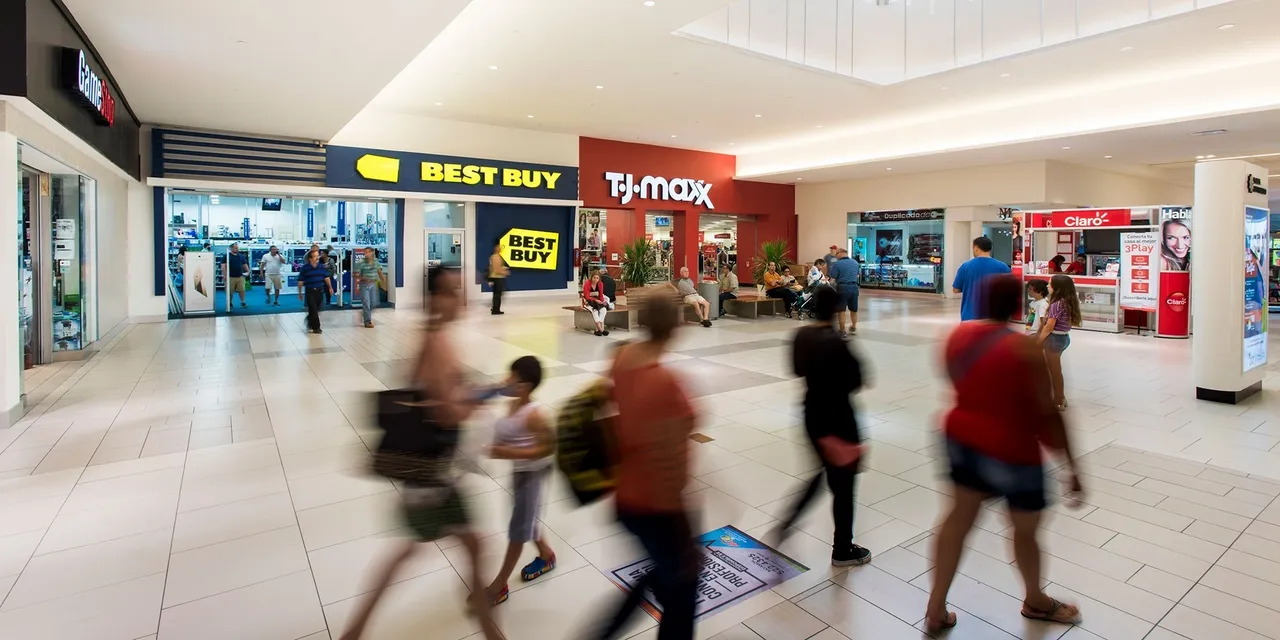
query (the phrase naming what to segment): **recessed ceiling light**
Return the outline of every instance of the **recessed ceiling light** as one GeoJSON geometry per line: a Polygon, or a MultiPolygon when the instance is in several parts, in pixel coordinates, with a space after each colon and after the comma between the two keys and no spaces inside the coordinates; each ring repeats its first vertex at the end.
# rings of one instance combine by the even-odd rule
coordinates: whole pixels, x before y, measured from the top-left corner
{"type": "Polygon", "coordinates": [[[1228,23],[1217,26],[1218,30],[1228,30],[1233,28],[1236,26],[1232,23],[1228,23]]]}
{"type": "Polygon", "coordinates": [[[888,167],[887,166],[886,171],[892,171],[893,169],[892,167],[888,167]]]}
{"type": "Polygon", "coordinates": [[[1210,154],[1205,156],[1206,159],[1211,159],[1216,158],[1216,155],[1210,154]]]}
{"type": "Polygon", "coordinates": [[[1105,158],[1103,159],[1111,159],[1114,157],[1111,155],[1107,155],[1103,157],[1105,158]]]}
{"type": "Polygon", "coordinates": [[[1125,46],[1120,49],[1121,52],[1127,52],[1132,51],[1134,47],[1130,46],[1125,46]]]}
{"type": "Polygon", "coordinates": [[[489,68],[491,70],[497,70],[500,68],[496,65],[490,65],[489,68]]]}
{"type": "Polygon", "coordinates": [[[823,125],[815,125],[815,128],[819,129],[823,128],[823,125]]]}
{"type": "Polygon", "coordinates": [[[534,115],[527,115],[527,118],[531,118],[530,119],[534,118],[534,115]]]}
{"type": "Polygon", "coordinates": [[[945,91],[949,90],[949,88],[950,87],[944,86],[940,88],[940,90],[945,91]]]}
{"type": "Polygon", "coordinates": [[[1002,78],[1005,78],[1010,77],[1011,74],[1009,73],[1004,73],[1000,74],[1001,79],[1002,78]]]}
{"type": "Polygon", "coordinates": [[[762,114],[755,114],[755,116],[753,117],[760,118],[762,117],[762,114]]]}
{"type": "Polygon", "coordinates": [[[800,181],[804,179],[802,178],[798,178],[800,177],[796,178],[796,181],[800,181]]]}
{"type": "Polygon", "coordinates": [[[600,85],[597,85],[595,88],[598,90],[604,89],[604,86],[600,85]]]}
{"type": "Polygon", "coordinates": [[[1062,150],[1069,150],[1072,148],[1069,146],[1064,146],[1063,145],[1062,150]]]}
{"type": "Polygon", "coordinates": [[[656,5],[656,2],[653,0],[647,0],[642,4],[647,7],[652,7],[656,5]]]}
{"type": "Polygon", "coordinates": [[[435,106],[443,106],[443,103],[441,102],[437,102],[436,101],[435,106]]]}
{"type": "Polygon", "coordinates": [[[729,145],[730,146],[734,146],[735,144],[734,142],[730,142],[729,145]]]}
{"type": "Polygon", "coordinates": [[[1206,157],[1203,155],[1199,155],[1195,157],[1197,158],[1195,159],[1203,159],[1206,157]]]}
{"type": "Polygon", "coordinates": [[[669,137],[674,138],[678,137],[677,136],[676,134],[673,134],[669,137]]]}

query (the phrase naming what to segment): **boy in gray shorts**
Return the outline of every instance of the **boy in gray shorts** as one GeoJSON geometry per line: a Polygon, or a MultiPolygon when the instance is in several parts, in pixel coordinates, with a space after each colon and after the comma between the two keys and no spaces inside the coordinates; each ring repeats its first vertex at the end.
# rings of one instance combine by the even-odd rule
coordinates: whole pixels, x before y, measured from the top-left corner
{"type": "Polygon", "coordinates": [[[555,439],[545,414],[532,398],[532,393],[541,382],[542,370],[539,360],[532,356],[523,356],[512,363],[510,375],[500,393],[513,398],[506,414],[495,423],[495,441],[490,450],[490,458],[512,460],[514,505],[509,527],[509,543],[502,567],[488,589],[488,595],[494,605],[507,601],[509,594],[508,581],[519,559],[525,543],[534,542],[539,555],[521,571],[521,578],[529,582],[555,569],[555,555],[539,531],[537,521],[543,486],[549,473],[555,446],[555,439]]]}

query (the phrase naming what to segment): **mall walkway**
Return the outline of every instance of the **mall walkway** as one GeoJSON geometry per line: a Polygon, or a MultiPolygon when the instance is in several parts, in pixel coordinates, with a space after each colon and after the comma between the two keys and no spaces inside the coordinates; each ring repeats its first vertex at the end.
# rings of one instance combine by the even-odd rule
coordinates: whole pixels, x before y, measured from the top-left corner
{"type": "MultiPolygon", "coordinates": [[[[378,329],[360,329],[352,312],[326,312],[323,336],[304,334],[301,315],[193,320],[125,327],[89,361],[33,371],[27,388],[38,404],[23,421],[0,435],[0,639],[317,640],[336,636],[364,587],[365,568],[395,533],[396,486],[363,472],[371,433],[365,394],[400,382],[416,343],[417,315],[380,311],[378,329]]],[[[1077,512],[1055,506],[1044,533],[1050,594],[1082,605],[1085,623],[1077,628],[1028,622],[1019,617],[1020,582],[1011,561],[1006,522],[994,508],[981,519],[951,596],[961,620],[951,639],[1250,640],[1280,637],[1280,392],[1273,364],[1262,396],[1236,408],[1198,403],[1189,397],[1189,343],[1080,333],[1067,356],[1071,423],[1084,456],[1089,504],[1077,512]]],[[[876,554],[871,565],[847,571],[829,568],[825,501],[781,550],[812,569],[701,622],[698,636],[734,640],[916,640],[930,580],[929,539],[944,500],[935,416],[949,401],[934,367],[940,337],[953,326],[957,308],[942,301],[867,295],[858,345],[875,371],[873,388],[858,398],[873,447],[858,493],[857,540],[876,554]]],[[[815,465],[802,441],[796,384],[786,371],[787,342],[794,320],[719,321],[712,330],[692,326],[679,338],[673,361],[696,390],[702,415],[691,501],[701,507],[699,532],[730,524],[761,538],[815,465]]],[[[603,505],[579,511],[557,477],[548,493],[542,520],[560,559],[556,571],[516,590],[498,610],[501,627],[512,640],[568,639],[618,594],[604,573],[639,556],[603,505]]],[[[571,331],[560,302],[513,302],[498,320],[476,307],[457,337],[476,376],[499,376],[514,357],[536,353],[549,371],[540,399],[554,405],[599,375],[611,340],[571,331]]],[[[370,629],[374,639],[459,640],[476,637],[477,628],[458,611],[465,589],[461,550],[446,542],[425,552],[401,574],[370,629]]],[[[466,483],[491,564],[505,541],[510,479],[505,465],[487,462],[466,483]]],[[[489,438],[483,417],[467,438],[469,451],[489,438]]],[[[651,640],[653,622],[644,617],[629,632],[651,640]]]]}

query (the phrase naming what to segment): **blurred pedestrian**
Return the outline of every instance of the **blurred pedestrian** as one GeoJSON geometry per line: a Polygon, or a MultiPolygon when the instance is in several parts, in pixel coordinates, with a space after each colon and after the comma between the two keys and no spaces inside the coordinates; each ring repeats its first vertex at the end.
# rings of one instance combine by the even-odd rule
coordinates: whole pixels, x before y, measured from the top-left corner
{"type": "MultiPolygon", "coordinates": [[[[470,613],[476,617],[486,640],[504,639],[492,616],[490,599],[485,596],[479,562],[480,540],[473,528],[465,501],[458,489],[451,465],[445,464],[438,481],[429,483],[406,482],[402,493],[402,515],[416,539],[405,539],[374,573],[374,587],[349,620],[341,640],[359,640],[373,611],[400,567],[424,547],[419,542],[431,542],[456,535],[466,553],[470,564],[469,583],[476,589],[470,598],[470,613]]],[[[456,272],[450,269],[435,269],[428,275],[428,325],[412,378],[431,401],[432,416],[439,426],[433,428],[458,429],[474,410],[483,395],[464,386],[461,365],[448,330],[459,314],[461,305],[460,280],[456,272]]]]}
{"type": "Polygon", "coordinates": [[[512,363],[509,376],[500,393],[512,398],[507,416],[498,420],[495,426],[495,442],[489,452],[490,458],[510,460],[512,464],[512,491],[514,503],[508,530],[508,545],[501,569],[488,588],[487,595],[494,605],[505,602],[509,595],[508,581],[515,568],[525,543],[534,542],[539,555],[521,570],[522,581],[531,581],[553,570],[556,565],[556,556],[539,530],[537,521],[543,488],[550,469],[556,442],[549,422],[540,405],[531,396],[542,380],[543,371],[539,360],[533,356],[523,356],[512,363]]]}
{"type": "Polygon", "coordinates": [[[839,294],[829,286],[815,289],[812,305],[815,321],[797,331],[792,350],[792,363],[795,374],[805,379],[804,424],[810,443],[822,464],[822,468],[792,505],[788,515],[776,531],[780,542],[816,495],[824,476],[833,496],[832,513],[834,525],[831,565],[841,567],[865,564],[872,558],[869,550],[853,543],[856,475],[859,471],[862,441],[850,395],[860,390],[863,384],[862,365],[831,323],[839,302],[839,294]]]}
{"type": "Polygon", "coordinates": [[[688,438],[695,426],[695,412],[679,378],[662,362],[679,322],[679,306],[669,293],[653,293],[646,296],[641,313],[649,333],[646,341],[626,345],[616,351],[610,374],[617,411],[615,434],[618,460],[616,503],[620,522],[640,542],[654,566],[633,587],[599,638],[609,640],[617,635],[639,605],[647,589],[651,589],[663,609],[657,640],[690,640],[694,635],[694,620],[699,562],[683,494],[690,478],[688,438]]]}
{"type": "Polygon", "coordinates": [[[950,335],[944,351],[947,372],[956,392],[956,404],[945,417],[945,434],[953,487],[951,508],[935,538],[933,586],[926,613],[925,628],[931,635],[956,624],[956,615],[946,609],[948,591],[956,573],[967,536],[987,499],[1000,498],[1008,504],[1016,565],[1024,580],[1025,596],[1020,615],[1030,619],[1069,623],[1079,620],[1079,608],[1058,601],[1043,593],[1041,569],[1042,556],[1037,537],[1042,512],[1047,506],[1045,470],[1042,465],[1041,444],[1064,454],[1069,472],[1067,495],[1074,500],[1081,492],[1075,461],[1062,415],[1053,406],[1043,355],[1032,339],[1009,329],[1007,323],[1023,303],[1023,286],[1010,276],[994,276],[983,282],[985,306],[979,320],[961,323],[950,335]]]}

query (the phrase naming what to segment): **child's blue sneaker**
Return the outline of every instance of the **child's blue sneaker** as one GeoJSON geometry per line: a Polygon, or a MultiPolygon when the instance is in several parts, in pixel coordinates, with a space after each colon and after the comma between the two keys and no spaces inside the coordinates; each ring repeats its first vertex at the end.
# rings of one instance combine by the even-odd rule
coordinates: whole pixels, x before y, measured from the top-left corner
{"type": "Polygon", "coordinates": [[[524,581],[531,581],[555,569],[555,556],[553,555],[550,559],[546,559],[539,557],[523,568],[521,576],[524,581]]]}

